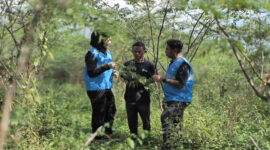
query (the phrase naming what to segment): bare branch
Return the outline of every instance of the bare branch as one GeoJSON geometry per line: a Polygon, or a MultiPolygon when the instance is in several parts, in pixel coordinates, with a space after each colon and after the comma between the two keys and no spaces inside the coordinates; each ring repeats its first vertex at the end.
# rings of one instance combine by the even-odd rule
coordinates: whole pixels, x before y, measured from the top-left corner
{"type": "Polygon", "coordinates": [[[13,29],[8,28],[10,27],[4,26],[5,28],[10,34],[14,42],[17,49],[19,50],[20,45],[16,38],[16,36],[15,36],[13,31],[11,30],[13,29]]]}
{"type": "MultiPolygon", "coordinates": [[[[164,72],[165,71],[166,73],[166,70],[162,63],[158,60],[159,65],[160,65],[164,72]]],[[[148,52],[154,57],[153,53],[149,51],[148,52]]]]}
{"type": "Polygon", "coordinates": [[[192,61],[195,56],[197,52],[199,47],[203,41],[205,36],[207,33],[209,28],[207,28],[204,33],[200,39],[199,43],[196,45],[198,45],[195,51],[190,59],[190,62],[192,62],[192,61]]]}
{"type": "Polygon", "coordinates": [[[159,32],[157,44],[157,54],[155,59],[155,63],[156,73],[157,71],[157,65],[159,57],[159,47],[160,39],[164,26],[164,22],[165,24],[166,17],[168,10],[168,8],[170,0],[168,0],[167,3],[165,10],[165,12],[163,18],[161,27],[159,32]]]}
{"type": "MultiPolygon", "coordinates": [[[[190,45],[191,39],[193,35],[193,33],[197,25],[202,17],[204,13],[205,12],[201,13],[200,17],[198,18],[195,24],[192,29],[190,36],[189,35],[188,49],[185,55],[188,55],[189,52],[191,47],[190,45]]],[[[194,44],[195,39],[193,42],[194,44]]],[[[197,35],[197,37],[198,37],[198,36],[197,35]]]]}
{"type": "MultiPolygon", "coordinates": [[[[209,28],[208,30],[218,34],[219,34],[221,33],[217,30],[210,28],[210,27],[209,25],[208,27],[207,23],[204,23],[200,21],[197,21],[204,27],[205,27],[209,28]]],[[[185,11],[185,13],[189,15],[192,19],[197,20],[194,16],[189,13],[190,12],[185,11]]]]}
{"type": "MultiPolygon", "coordinates": [[[[100,126],[91,136],[85,143],[84,146],[88,146],[90,143],[91,145],[91,143],[102,129],[103,127],[104,126],[100,126]]],[[[81,150],[82,150],[82,149],[81,148],[81,150]]]]}
{"type": "Polygon", "coordinates": [[[1,55],[3,48],[4,43],[3,45],[4,41],[4,39],[3,41],[5,34],[5,30],[2,30],[2,32],[0,38],[1,39],[0,42],[0,55],[1,55]]]}
{"type": "Polygon", "coordinates": [[[194,44],[199,38],[199,37],[203,31],[204,29],[205,31],[202,37],[206,35],[207,31],[210,30],[210,27],[214,21],[215,20],[210,20],[206,23],[206,27],[202,28],[199,33],[198,33],[196,37],[192,42],[190,46],[190,48],[192,48],[194,44]]]}
{"type": "Polygon", "coordinates": [[[221,26],[219,21],[218,18],[215,17],[216,22],[219,28],[224,35],[226,37],[230,44],[239,64],[243,73],[247,80],[250,85],[255,93],[256,93],[257,96],[266,101],[267,101],[267,97],[261,93],[255,85],[254,82],[249,75],[245,69],[241,59],[239,55],[238,54],[237,49],[238,49],[236,45],[235,44],[234,40],[231,39],[229,35],[225,30],[225,28],[221,26]]]}
{"type": "MultiPolygon", "coordinates": [[[[240,50],[239,52],[241,53],[248,62],[252,70],[255,74],[257,78],[264,82],[268,82],[266,81],[264,81],[264,80],[259,74],[256,70],[254,65],[253,65],[251,60],[250,60],[248,56],[240,50]]],[[[258,66],[256,63],[257,62],[253,62],[254,63],[258,66]]]]}
{"type": "Polygon", "coordinates": [[[13,17],[12,16],[12,12],[13,14],[12,9],[13,8],[11,8],[13,4],[13,0],[8,1],[11,3],[9,5],[7,0],[5,1],[6,3],[7,8],[6,11],[8,14],[9,21],[11,22],[13,17]]]}
{"type": "Polygon", "coordinates": [[[262,150],[261,149],[251,135],[250,138],[251,140],[258,150],[262,150]]]}
{"type": "MultiPolygon", "coordinates": [[[[173,32],[172,31],[172,36],[173,38],[175,33],[176,33],[175,23],[176,22],[172,22],[172,27],[173,31],[174,31],[175,31],[175,32],[173,32]]],[[[172,20],[175,20],[176,19],[177,11],[174,11],[174,16],[173,14],[172,20]]]]}
{"type": "Polygon", "coordinates": [[[148,20],[149,24],[150,32],[150,37],[152,41],[152,45],[154,57],[155,59],[155,46],[153,32],[152,22],[150,12],[149,3],[148,5],[148,0],[145,0],[147,9],[148,20]]]}
{"type": "MultiPolygon", "coordinates": [[[[111,9],[114,9],[117,13],[117,14],[124,22],[128,22],[128,19],[126,18],[121,15],[119,9],[115,9],[115,7],[111,6],[107,3],[104,3],[105,6],[111,9]]],[[[136,38],[137,32],[135,29],[135,28],[131,22],[130,24],[131,28],[125,28],[130,31],[129,32],[135,35],[136,38]]]]}
{"type": "MultiPolygon", "coordinates": [[[[264,49],[262,43],[262,36],[260,36],[260,40],[259,44],[260,42],[259,47],[261,51],[261,65],[262,63],[261,68],[261,76],[259,77],[263,78],[264,72],[264,64],[263,66],[264,62],[264,49]]],[[[259,31],[261,34],[261,19],[259,19],[259,31]]]]}

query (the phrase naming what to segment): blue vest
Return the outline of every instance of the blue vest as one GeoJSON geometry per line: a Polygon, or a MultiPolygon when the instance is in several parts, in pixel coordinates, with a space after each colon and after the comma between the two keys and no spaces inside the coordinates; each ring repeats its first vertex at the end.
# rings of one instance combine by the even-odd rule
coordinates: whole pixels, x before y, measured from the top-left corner
{"type": "MultiPolygon", "coordinates": [[[[110,89],[113,87],[113,77],[112,79],[113,74],[113,70],[111,69],[107,70],[99,75],[95,77],[92,77],[88,76],[87,69],[87,67],[85,67],[85,78],[86,90],[89,91],[94,91],[110,89]]],[[[112,59],[111,54],[107,49],[106,54],[108,55],[105,55],[101,52],[94,48],[93,48],[89,50],[94,56],[94,57],[97,61],[97,67],[102,66],[100,65],[106,64],[112,62],[112,59]]]]}
{"type": "Polygon", "coordinates": [[[186,82],[185,86],[182,88],[176,87],[171,85],[167,83],[164,83],[164,89],[165,101],[175,101],[186,102],[190,102],[192,101],[193,87],[194,78],[193,69],[192,69],[190,64],[184,57],[180,57],[171,64],[169,66],[167,70],[165,78],[168,79],[176,79],[176,75],[177,71],[184,61],[185,62],[190,66],[190,71],[188,79],[186,82]]]}

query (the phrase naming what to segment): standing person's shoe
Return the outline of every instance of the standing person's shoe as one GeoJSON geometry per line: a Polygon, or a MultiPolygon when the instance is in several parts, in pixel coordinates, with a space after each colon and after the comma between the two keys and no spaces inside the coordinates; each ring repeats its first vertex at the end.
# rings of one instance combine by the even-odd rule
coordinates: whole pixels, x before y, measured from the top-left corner
{"type": "Polygon", "coordinates": [[[105,133],[108,135],[112,135],[113,132],[111,128],[105,127],[105,133]]]}

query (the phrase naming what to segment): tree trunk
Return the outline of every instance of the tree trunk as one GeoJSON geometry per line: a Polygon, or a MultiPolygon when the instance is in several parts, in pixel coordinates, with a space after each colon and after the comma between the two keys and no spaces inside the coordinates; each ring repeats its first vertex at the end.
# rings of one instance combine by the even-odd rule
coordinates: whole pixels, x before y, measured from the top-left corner
{"type": "Polygon", "coordinates": [[[44,7],[43,2],[42,0],[41,0],[39,4],[40,7],[36,7],[33,19],[29,25],[24,26],[24,36],[22,39],[21,50],[21,54],[19,55],[17,68],[16,69],[15,74],[10,84],[5,93],[5,97],[4,102],[2,119],[1,119],[0,140],[0,150],[3,150],[5,145],[6,137],[8,133],[9,127],[10,117],[12,109],[12,102],[15,96],[17,88],[17,82],[20,82],[21,78],[24,78],[28,68],[29,63],[33,45],[35,41],[36,28],[37,28],[40,17],[40,13],[44,7]]]}
{"type": "Polygon", "coordinates": [[[1,123],[0,141],[0,150],[2,150],[4,148],[5,138],[8,132],[9,127],[10,113],[11,115],[12,105],[12,100],[14,99],[16,91],[16,81],[13,80],[11,84],[10,84],[6,90],[5,95],[3,110],[3,113],[1,123]]]}

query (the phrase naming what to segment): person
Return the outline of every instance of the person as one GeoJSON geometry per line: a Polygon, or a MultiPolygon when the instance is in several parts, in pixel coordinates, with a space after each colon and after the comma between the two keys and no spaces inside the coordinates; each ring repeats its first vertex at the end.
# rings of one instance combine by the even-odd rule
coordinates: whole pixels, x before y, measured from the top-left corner
{"type": "MultiPolygon", "coordinates": [[[[112,59],[111,53],[108,49],[111,43],[111,40],[109,36],[103,33],[98,32],[94,30],[91,35],[91,40],[90,45],[93,47],[85,54],[85,82],[86,86],[87,94],[90,99],[92,107],[92,132],[94,133],[98,128],[108,122],[108,126],[105,125],[105,134],[110,136],[112,133],[112,127],[114,120],[114,118],[116,111],[114,95],[111,89],[113,88],[113,68],[115,68],[116,64],[112,59]]],[[[103,138],[102,136],[98,136],[95,138],[103,138]]]]}
{"type": "Polygon", "coordinates": [[[161,115],[161,120],[163,132],[163,145],[161,149],[167,150],[174,149],[173,136],[177,134],[175,131],[177,130],[179,131],[181,130],[181,126],[183,119],[184,111],[189,104],[191,103],[192,99],[194,76],[192,68],[189,62],[183,57],[181,52],[183,45],[180,40],[171,39],[167,41],[166,51],[165,52],[167,57],[171,58],[171,62],[168,67],[165,77],[161,75],[153,75],[153,79],[158,82],[163,82],[164,88],[165,101],[164,105],[164,109],[161,115]]]}
{"type": "Polygon", "coordinates": [[[127,81],[126,88],[124,96],[126,104],[126,109],[130,133],[137,135],[138,133],[138,114],[139,114],[142,120],[144,130],[150,131],[150,91],[146,89],[144,84],[139,81],[139,78],[143,78],[147,80],[148,80],[145,84],[149,84],[152,76],[155,72],[155,68],[153,63],[149,61],[144,58],[144,54],[147,52],[144,43],[140,42],[137,42],[132,45],[132,53],[134,57],[135,58],[124,63],[125,69],[124,73],[120,74],[122,78],[127,81]]]}

